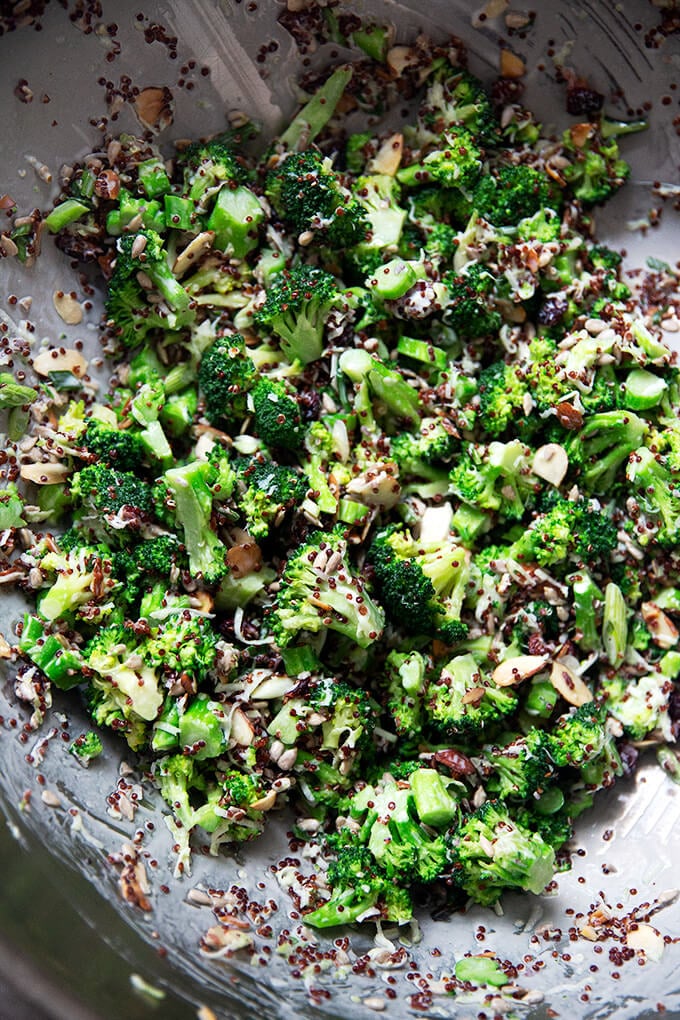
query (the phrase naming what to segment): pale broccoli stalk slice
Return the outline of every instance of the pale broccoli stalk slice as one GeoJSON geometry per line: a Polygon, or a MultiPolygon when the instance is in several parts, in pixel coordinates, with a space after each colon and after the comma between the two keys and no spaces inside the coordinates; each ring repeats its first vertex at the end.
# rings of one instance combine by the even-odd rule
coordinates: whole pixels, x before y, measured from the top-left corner
{"type": "Polygon", "coordinates": [[[565,579],[572,585],[576,632],[575,639],[580,647],[587,651],[593,651],[600,647],[600,634],[597,625],[604,599],[604,594],[586,571],[580,570],[577,574],[571,575],[565,579]]]}
{"type": "Polygon", "coordinates": [[[316,633],[324,629],[333,630],[349,638],[362,648],[366,648],[379,638],[384,628],[384,613],[378,604],[373,601],[361,577],[353,573],[348,564],[348,547],[342,529],[336,528],[328,534],[314,532],[302,547],[287,560],[281,576],[281,586],[270,616],[273,632],[279,644],[284,647],[301,631],[316,633]]]}
{"type": "Polygon", "coordinates": [[[299,112],[279,138],[279,143],[285,150],[303,150],[310,144],[331,119],[353,73],[350,67],[338,67],[304,107],[299,112]]]}
{"type": "Polygon", "coordinates": [[[421,731],[424,723],[424,707],[423,703],[425,687],[427,663],[423,655],[419,651],[401,652],[395,649],[390,652],[385,663],[385,676],[383,681],[388,699],[387,706],[397,733],[409,737],[421,731]]]}
{"type": "Polygon", "coordinates": [[[190,464],[168,470],[162,478],[173,496],[175,520],[182,527],[191,573],[202,576],[207,583],[217,582],[226,572],[226,547],[211,528],[212,496],[208,481],[213,468],[207,462],[194,461],[190,464]]]}
{"type": "Polygon", "coordinates": [[[232,188],[227,186],[220,189],[209,217],[206,222],[206,228],[215,232],[214,247],[231,255],[240,260],[257,247],[259,229],[265,218],[265,212],[256,195],[248,188],[242,185],[232,188]]]}
{"type": "Polygon", "coordinates": [[[602,644],[609,662],[614,668],[618,668],[623,662],[625,657],[628,638],[628,609],[623,595],[619,587],[611,581],[606,585],[604,596],[602,631],[602,644]]]}
{"type": "Polygon", "coordinates": [[[150,723],[155,720],[163,704],[163,696],[156,671],[145,663],[143,656],[143,646],[138,646],[131,632],[117,626],[100,629],[85,648],[84,655],[87,665],[94,675],[91,682],[94,689],[102,693],[107,700],[120,711],[125,719],[142,720],[150,723]]]}
{"type": "Polygon", "coordinates": [[[366,350],[356,348],[344,351],[339,360],[339,369],[360,389],[364,384],[368,389],[376,417],[384,419],[385,413],[378,413],[384,408],[388,415],[413,427],[419,423],[423,412],[418,392],[396,369],[390,367],[371,355],[366,350]]]}
{"type": "Polygon", "coordinates": [[[453,860],[454,876],[467,895],[476,902],[488,906],[495,904],[505,889],[520,889],[537,894],[542,892],[555,874],[555,855],[552,847],[545,843],[538,833],[529,831],[513,820],[505,808],[488,800],[481,808],[471,814],[460,827],[454,837],[453,860]]]}
{"type": "Polygon", "coordinates": [[[619,675],[603,680],[602,689],[606,696],[605,706],[608,713],[620,722],[626,735],[633,740],[641,741],[648,737],[654,730],[659,729],[666,740],[673,741],[672,720],[669,712],[670,698],[675,687],[671,679],[662,673],[653,673],[639,678],[629,678],[619,675]]]}

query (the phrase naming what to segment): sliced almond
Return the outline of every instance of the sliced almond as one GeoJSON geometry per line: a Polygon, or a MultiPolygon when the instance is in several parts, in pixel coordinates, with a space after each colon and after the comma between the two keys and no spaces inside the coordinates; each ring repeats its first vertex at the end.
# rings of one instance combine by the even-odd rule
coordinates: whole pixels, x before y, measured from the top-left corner
{"type": "Polygon", "coordinates": [[[461,699],[461,704],[476,704],[480,702],[485,692],[485,688],[481,687],[473,687],[464,694],[461,699]]]}
{"type": "Polygon", "coordinates": [[[250,808],[259,811],[267,811],[272,809],[276,802],[276,791],[270,790],[265,796],[250,804],[250,808]]]}
{"type": "Polygon", "coordinates": [[[143,88],[134,101],[135,113],[143,126],[155,132],[160,131],[172,124],[173,118],[173,100],[172,93],[168,87],[151,87],[143,88]]]}
{"type": "Polygon", "coordinates": [[[172,268],[174,275],[180,277],[190,268],[198,262],[199,260],[212,246],[215,234],[214,231],[203,231],[196,236],[178,255],[172,268]]]}
{"type": "Polygon", "coordinates": [[[6,257],[15,257],[18,253],[18,247],[12,238],[8,235],[3,233],[4,234],[0,234],[0,252],[6,257]]]}
{"type": "Polygon", "coordinates": [[[209,592],[203,591],[197,591],[192,596],[192,605],[200,611],[207,613],[211,613],[214,607],[214,598],[209,592]]]}
{"type": "Polygon", "coordinates": [[[251,746],[254,736],[254,729],[249,719],[240,708],[236,708],[232,713],[231,718],[231,725],[230,738],[238,744],[242,746],[251,746]]]}
{"type": "Polygon", "coordinates": [[[595,928],[591,925],[587,924],[580,928],[579,931],[580,935],[588,940],[593,942],[597,941],[599,937],[598,933],[595,928]]]}
{"type": "Polygon", "coordinates": [[[568,456],[565,450],[559,443],[549,443],[538,448],[534,456],[532,467],[534,473],[556,487],[560,485],[566,474],[569,465],[568,456]]]}
{"type": "Polygon", "coordinates": [[[57,484],[62,483],[69,477],[70,471],[65,465],[55,462],[49,462],[47,463],[28,463],[21,466],[20,470],[20,474],[23,479],[40,485],[57,484]]]}
{"type": "Polygon", "coordinates": [[[53,304],[58,314],[64,323],[71,325],[76,325],[83,321],[83,311],[79,302],[70,294],[58,290],[53,293],[53,304]]]}
{"type": "Polygon", "coordinates": [[[649,924],[643,923],[638,923],[636,927],[627,932],[626,941],[627,946],[635,950],[644,952],[647,957],[652,960],[659,960],[663,954],[665,945],[664,940],[659,931],[649,924]]]}
{"type": "Polygon", "coordinates": [[[384,174],[390,176],[394,176],[399,168],[401,162],[403,151],[403,135],[397,132],[384,141],[380,147],[376,155],[369,163],[367,169],[369,173],[384,174]]]}
{"type": "Polygon", "coordinates": [[[552,667],[550,679],[553,686],[568,703],[577,707],[592,701],[594,696],[580,676],[562,662],[555,662],[552,667]]]}
{"type": "Polygon", "coordinates": [[[661,648],[670,649],[677,643],[680,637],[680,633],[669,617],[653,602],[644,602],[641,607],[641,613],[644,621],[650,632],[655,643],[661,648]]]}
{"type": "Polygon", "coordinates": [[[588,122],[583,122],[572,126],[569,130],[569,132],[572,142],[576,148],[583,148],[589,138],[593,132],[594,128],[592,124],[588,122]]]}
{"type": "Polygon", "coordinates": [[[509,0],[488,0],[483,11],[484,15],[489,19],[497,17],[505,11],[509,5],[509,0]]]}
{"type": "Polygon", "coordinates": [[[419,63],[419,56],[417,52],[414,48],[403,45],[398,45],[392,47],[388,52],[386,58],[386,62],[395,75],[400,76],[406,68],[419,63]]]}
{"type": "Polygon", "coordinates": [[[516,685],[540,672],[546,665],[549,659],[545,656],[531,655],[523,655],[504,660],[493,670],[492,679],[496,685],[502,687],[516,685]]]}
{"type": "Polygon", "coordinates": [[[227,561],[235,577],[240,578],[261,570],[262,566],[262,554],[259,546],[254,541],[250,541],[232,546],[227,553],[227,561]]]}
{"type": "Polygon", "coordinates": [[[79,378],[86,374],[88,362],[81,352],[73,349],[48,349],[40,352],[33,361],[33,369],[39,375],[46,377],[51,373],[56,371],[69,372],[79,378]]]}
{"type": "Polygon", "coordinates": [[[12,651],[11,647],[6,640],[4,635],[0,634],[0,659],[8,659],[12,656],[12,651]]]}
{"type": "Polygon", "coordinates": [[[526,73],[526,66],[523,60],[511,51],[506,49],[502,49],[500,55],[500,75],[505,78],[516,79],[520,78],[526,73]]]}

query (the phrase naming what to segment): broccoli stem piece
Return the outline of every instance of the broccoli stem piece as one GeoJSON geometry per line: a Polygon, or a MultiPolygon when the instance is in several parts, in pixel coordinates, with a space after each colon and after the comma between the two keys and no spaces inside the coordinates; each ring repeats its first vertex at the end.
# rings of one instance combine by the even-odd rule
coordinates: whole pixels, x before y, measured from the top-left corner
{"type": "Polygon", "coordinates": [[[339,67],[332,73],[324,84],[300,111],[279,138],[280,145],[286,149],[299,151],[306,148],[329,122],[353,74],[351,67],[339,67]]]}

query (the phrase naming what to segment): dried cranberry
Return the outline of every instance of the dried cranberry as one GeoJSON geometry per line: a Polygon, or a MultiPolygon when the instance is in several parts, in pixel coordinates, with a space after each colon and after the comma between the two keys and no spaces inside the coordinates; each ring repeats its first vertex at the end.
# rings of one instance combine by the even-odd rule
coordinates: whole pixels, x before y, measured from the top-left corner
{"type": "Polygon", "coordinates": [[[571,115],[578,116],[587,116],[598,113],[601,109],[603,104],[604,98],[601,94],[594,90],[584,86],[574,85],[567,90],[566,105],[567,112],[571,115]]]}
{"type": "Polygon", "coordinates": [[[636,768],[639,756],[639,750],[633,745],[624,741],[618,748],[625,776],[631,776],[636,768]]]}
{"type": "Polygon", "coordinates": [[[568,306],[568,300],[566,296],[562,294],[555,294],[544,301],[538,312],[537,319],[538,323],[545,326],[553,326],[560,322],[567,310],[568,306]]]}

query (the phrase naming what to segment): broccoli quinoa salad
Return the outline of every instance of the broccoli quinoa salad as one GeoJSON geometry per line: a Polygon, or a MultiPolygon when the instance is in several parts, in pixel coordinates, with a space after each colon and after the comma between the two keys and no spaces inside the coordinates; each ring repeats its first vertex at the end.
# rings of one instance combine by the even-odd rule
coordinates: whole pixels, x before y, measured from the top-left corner
{"type": "MultiPolygon", "coordinates": [[[[368,59],[322,74],[302,109],[278,138],[262,139],[245,117],[214,137],[179,144],[169,158],[148,135],[111,137],[98,153],[73,166],[53,210],[19,218],[2,238],[3,254],[31,262],[41,235],[102,276],[107,291],[101,337],[111,376],[109,391],[91,386],[83,351],[56,347],[33,353],[6,329],[0,403],[6,414],[5,486],[0,496],[1,580],[25,592],[32,606],[0,652],[16,662],[15,692],[38,730],[55,688],[82,702],[93,722],[69,747],[84,765],[102,753],[102,727],[125,740],[165,802],[177,875],[188,874],[197,847],[215,854],[260,837],[277,808],[289,806],[297,847],[313,847],[314,874],[290,887],[303,926],[341,936],[345,924],[414,928],[414,902],[497,908],[505,890],[541,894],[568,863],[580,818],[652,747],[671,776],[680,775],[674,744],[680,718],[680,377],[661,327],[676,323],[677,279],[664,263],[643,279],[623,280],[621,254],[597,242],[596,212],[629,177],[623,136],[646,125],[607,118],[598,95],[582,86],[568,92],[569,128],[550,136],[520,102],[511,60],[490,92],[467,69],[462,47],[428,42],[387,50],[387,34],[375,26],[354,32],[368,59]],[[409,123],[381,135],[346,118],[347,100],[379,81],[387,100],[414,104],[409,123]]],[[[495,959],[462,958],[446,990],[510,980],[495,959]]],[[[78,310],[72,295],[57,295],[64,321],[78,310]]]]}

